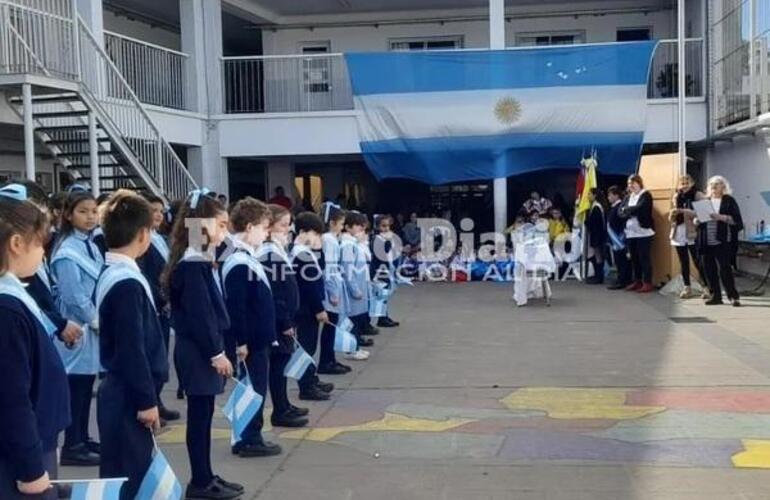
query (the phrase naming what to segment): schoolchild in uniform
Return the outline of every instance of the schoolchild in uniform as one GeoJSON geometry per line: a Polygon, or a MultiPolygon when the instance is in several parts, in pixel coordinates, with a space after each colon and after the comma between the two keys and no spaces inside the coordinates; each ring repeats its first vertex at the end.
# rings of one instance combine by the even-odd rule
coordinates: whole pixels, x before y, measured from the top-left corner
{"type": "MultiPolygon", "coordinates": [[[[358,212],[351,211],[346,214],[345,225],[346,232],[340,237],[340,266],[345,288],[345,314],[353,324],[353,332],[360,346],[373,345],[372,339],[364,339],[361,334],[365,331],[369,316],[369,264],[366,258],[365,246],[360,243],[359,238],[364,235],[367,222],[366,216],[358,212]]],[[[357,352],[345,355],[347,359],[360,360],[366,360],[369,356],[368,352],[359,348],[357,352]]]]}
{"type": "Polygon", "coordinates": [[[225,380],[233,375],[233,367],[225,355],[223,333],[230,326],[218,273],[214,260],[214,250],[223,240],[227,232],[228,214],[220,202],[197,190],[189,195],[175,222],[171,240],[171,254],[169,263],[162,277],[162,282],[169,299],[171,311],[171,323],[176,335],[175,349],[179,360],[179,376],[187,395],[187,419],[186,442],[191,468],[191,479],[186,489],[186,498],[225,499],[238,497],[243,491],[242,485],[226,481],[213,473],[211,462],[211,429],[215,406],[215,396],[223,392],[225,380]],[[190,228],[186,227],[186,220],[190,221],[190,228]],[[202,227],[195,226],[199,221],[202,227]]]}
{"type": "MultiPolygon", "coordinates": [[[[267,205],[253,198],[246,198],[239,201],[233,206],[230,214],[231,240],[231,251],[221,267],[223,285],[231,327],[228,333],[236,341],[238,357],[244,362],[247,369],[242,375],[247,374],[255,391],[265,398],[267,394],[270,346],[276,340],[275,317],[275,308],[269,281],[265,272],[255,255],[256,249],[260,247],[268,236],[271,219],[270,211],[267,205]]],[[[232,453],[244,457],[276,456],[282,451],[279,445],[264,440],[262,435],[264,400],[258,412],[242,433],[241,440],[232,446],[232,453]]]]}
{"type": "Polygon", "coordinates": [[[99,444],[89,438],[88,428],[94,382],[101,369],[99,350],[98,332],[99,326],[98,315],[93,299],[93,292],[104,262],[102,255],[92,240],[92,232],[98,223],[97,203],[89,191],[73,191],[69,196],[63,215],[59,238],[51,260],[51,268],[58,290],[57,305],[63,317],[82,326],[84,336],[74,345],[55,342],[67,370],[70,389],[72,420],[70,427],[66,430],[64,444],[60,459],[62,465],[74,465],[91,466],[99,464],[99,444]]]}
{"type": "Polygon", "coordinates": [[[25,498],[55,499],[57,495],[48,481],[57,476],[56,451],[59,433],[69,424],[70,415],[67,377],[61,360],[51,340],[55,328],[26,291],[20,279],[34,275],[44,257],[44,244],[48,237],[48,217],[32,203],[26,201],[25,187],[17,185],[0,188],[0,298],[0,364],[3,368],[3,382],[0,386],[0,497],[4,500],[21,500],[25,498]]]}
{"type": "Polygon", "coordinates": [[[321,333],[318,374],[344,374],[350,372],[352,368],[337,361],[334,349],[335,327],[340,322],[340,313],[345,314],[345,290],[340,268],[340,235],[344,227],[346,212],[336,205],[326,202],[323,209],[324,219],[329,229],[322,237],[322,245],[324,268],[324,283],[325,295],[323,304],[329,318],[329,322],[325,323],[321,333]]]}
{"type": "MultiPolygon", "coordinates": [[[[323,220],[314,212],[302,212],[295,219],[296,236],[291,253],[291,258],[299,289],[299,309],[296,317],[298,342],[311,357],[315,355],[318,345],[320,327],[330,322],[323,303],[325,294],[324,283],[323,258],[321,252],[321,236],[324,231],[323,220]]],[[[334,387],[332,383],[322,382],[317,376],[315,366],[310,366],[298,383],[300,400],[328,400],[334,387]]]]}
{"type": "MultiPolygon", "coordinates": [[[[363,254],[367,268],[370,274],[369,287],[369,299],[372,295],[371,290],[371,273],[372,259],[371,242],[373,237],[370,223],[367,220],[367,224],[363,232],[359,234],[357,239],[360,250],[363,254]]],[[[369,310],[367,308],[365,321],[362,321],[362,326],[361,335],[370,336],[375,336],[380,334],[379,329],[373,326],[369,310]]],[[[373,345],[373,340],[369,339],[364,339],[363,347],[369,346],[373,345]]]]}
{"type": "MultiPolygon", "coordinates": [[[[79,340],[82,335],[82,328],[75,322],[66,320],[60,313],[56,305],[54,282],[46,257],[44,257],[36,273],[26,278],[21,279],[26,285],[26,289],[46,316],[56,327],[55,336],[66,344],[72,345],[79,340]]],[[[42,187],[35,182],[23,180],[14,181],[14,184],[22,186],[26,189],[27,200],[37,206],[46,216],[50,222],[48,203],[48,198],[42,187]]],[[[50,231],[46,240],[50,239],[50,231]]]]}
{"type": "Polygon", "coordinates": [[[58,240],[65,205],[69,196],[69,192],[63,191],[64,192],[54,193],[49,198],[49,203],[51,224],[50,231],[50,237],[45,247],[46,251],[46,257],[50,258],[53,250],[58,240]]]}
{"type": "Polygon", "coordinates": [[[275,309],[275,340],[270,351],[269,385],[273,408],[271,422],[274,426],[289,427],[302,427],[308,424],[307,408],[298,408],[290,403],[287,392],[287,379],[283,372],[294,350],[296,335],[296,326],[295,317],[297,312],[299,300],[298,288],[289,257],[286,252],[291,221],[291,212],[281,205],[270,204],[271,222],[268,241],[259,248],[256,255],[264,267],[271,287],[275,309]]]}
{"type": "Polygon", "coordinates": [[[611,186],[607,192],[607,196],[610,207],[607,219],[607,232],[610,242],[614,260],[617,270],[617,277],[616,282],[608,287],[611,290],[620,290],[625,288],[632,282],[631,269],[631,265],[628,256],[628,252],[624,230],[626,223],[626,219],[621,216],[619,211],[621,207],[624,194],[622,189],[617,186],[611,186]]]}
{"type": "MultiPolygon", "coordinates": [[[[372,256],[371,265],[371,277],[373,281],[383,284],[387,290],[392,292],[395,285],[395,260],[394,233],[392,232],[393,218],[389,215],[381,215],[375,222],[377,231],[372,240],[372,245],[371,252],[372,256]]],[[[377,326],[387,328],[398,327],[400,323],[390,318],[388,309],[385,316],[378,318],[377,326]]]]}
{"type": "MultiPolygon", "coordinates": [[[[166,239],[158,231],[163,222],[165,205],[162,199],[154,195],[144,195],[152,208],[152,224],[150,246],[146,253],[136,260],[139,266],[149,284],[153,294],[153,298],[161,328],[161,333],[167,353],[169,349],[170,329],[169,307],[161,288],[160,278],[163,271],[168,262],[170,251],[166,239]]],[[[165,407],[161,397],[162,389],[165,381],[160,381],[157,390],[157,396],[160,416],[163,422],[177,420],[181,417],[179,412],[165,407]]]]}
{"type": "Polygon", "coordinates": [[[97,417],[102,446],[100,472],[102,478],[127,477],[128,481],[121,486],[120,499],[130,500],[134,498],[152,460],[154,445],[151,433],[160,428],[160,420],[157,387],[168,378],[168,360],[152,288],[135,261],[150,248],[153,223],[152,208],[146,200],[132,191],[122,190],[114,193],[105,203],[102,214],[105,240],[108,250],[105,256],[105,266],[97,283],[95,294],[101,327],[99,337],[101,358],[106,374],[99,388],[97,402],[97,417]]]}

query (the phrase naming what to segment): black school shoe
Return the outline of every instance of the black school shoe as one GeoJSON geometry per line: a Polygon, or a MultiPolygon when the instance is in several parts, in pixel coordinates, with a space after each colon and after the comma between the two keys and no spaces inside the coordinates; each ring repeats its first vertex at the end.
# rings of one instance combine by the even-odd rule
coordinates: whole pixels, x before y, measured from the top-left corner
{"type": "Polygon", "coordinates": [[[100,447],[100,443],[90,438],[89,437],[85,443],[85,444],[89,451],[96,454],[100,454],[101,450],[100,447]]]}
{"type": "Polygon", "coordinates": [[[705,302],[705,305],[711,306],[712,305],[722,305],[723,303],[722,299],[720,298],[711,298],[705,302]]]}
{"type": "Polygon", "coordinates": [[[374,345],[374,340],[369,338],[358,337],[357,341],[358,347],[369,347],[374,345]]]}
{"type": "Polygon", "coordinates": [[[275,456],[282,453],[282,448],[277,444],[267,441],[261,441],[257,443],[247,443],[240,446],[236,454],[242,458],[261,457],[275,456]]]}
{"type": "Polygon", "coordinates": [[[301,389],[299,393],[299,400],[320,401],[325,401],[330,399],[329,393],[322,390],[317,386],[312,386],[305,389],[301,389]]]}
{"type": "Polygon", "coordinates": [[[70,448],[63,448],[61,452],[60,461],[60,465],[65,466],[98,466],[100,463],[100,455],[89,450],[85,442],[70,448]]]}
{"type": "Polygon", "coordinates": [[[308,408],[300,407],[295,406],[290,404],[290,406],[288,412],[293,415],[301,417],[306,416],[310,413],[308,408]]]}
{"type": "Polygon", "coordinates": [[[185,499],[227,500],[233,499],[242,496],[242,491],[237,491],[227,487],[222,484],[215,478],[205,487],[196,486],[191,483],[186,486],[185,499]]]}
{"type": "Polygon", "coordinates": [[[391,328],[400,326],[399,322],[395,321],[389,317],[382,317],[378,319],[377,323],[377,327],[387,328],[391,328]]]}
{"type": "Polygon", "coordinates": [[[222,478],[221,476],[215,475],[213,480],[225,488],[235,491],[239,493],[243,493],[244,488],[241,484],[227,481],[222,478]]]}
{"type": "Polygon", "coordinates": [[[362,334],[362,335],[371,336],[375,336],[380,334],[380,331],[369,323],[367,323],[362,334]]]}
{"type": "Polygon", "coordinates": [[[345,366],[338,363],[334,364],[320,365],[316,371],[318,374],[331,375],[340,375],[348,373],[350,371],[345,366]]]}
{"type": "Polygon", "coordinates": [[[159,405],[159,415],[161,419],[168,421],[172,421],[179,420],[181,416],[179,411],[174,410],[166,408],[164,405],[159,405]]]}
{"type": "Polygon", "coordinates": [[[309,421],[307,417],[304,417],[293,415],[290,410],[280,415],[273,415],[271,418],[271,422],[274,427],[281,427],[296,428],[303,427],[307,425],[309,421]]]}
{"type": "Polygon", "coordinates": [[[333,391],[335,387],[333,383],[319,381],[316,383],[316,387],[317,387],[324,392],[329,393],[333,391]]]}

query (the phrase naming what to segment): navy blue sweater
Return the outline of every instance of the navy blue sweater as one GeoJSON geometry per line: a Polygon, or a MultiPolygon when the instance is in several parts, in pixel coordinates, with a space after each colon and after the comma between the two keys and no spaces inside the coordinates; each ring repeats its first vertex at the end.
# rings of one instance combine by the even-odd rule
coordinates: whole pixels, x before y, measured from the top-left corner
{"type": "Polygon", "coordinates": [[[178,263],[172,274],[169,301],[171,305],[171,323],[177,336],[191,340],[203,356],[208,360],[224,351],[223,332],[229,329],[230,323],[225,304],[214,278],[212,264],[207,262],[182,261],[178,263]]]}
{"type": "Polygon", "coordinates": [[[271,285],[275,308],[275,321],[276,333],[280,334],[285,331],[296,326],[296,315],[299,308],[299,295],[297,281],[292,267],[287,264],[278,254],[270,251],[260,260],[264,268],[271,285]]]}
{"type": "Polygon", "coordinates": [[[101,362],[108,375],[114,377],[127,388],[129,400],[137,411],[144,411],[157,405],[156,386],[168,380],[168,367],[167,354],[157,313],[149,299],[144,287],[137,280],[129,279],[118,282],[105,296],[99,308],[99,321],[101,326],[99,338],[101,362]]]}
{"type": "Polygon", "coordinates": [[[299,307],[297,313],[298,316],[307,317],[312,317],[324,311],[323,301],[325,297],[324,277],[322,264],[320,260],[316,263],[308,252],[300,252],[293,260],[293,267],[296,277],[299,295],[299,307]]]}
{"type": "Polygon", "coordinates": [[[38,321],[17,298],[0,294],[0,366],[2,366],[3,380],[0,386],[0,458],[3,462],[10,463],[16,480],[31,481],[41,476],[45,471],[43,464],[43,453],[56,449],[58,434],[70,424],[69,392],[66,374],[58,352],[38,321]]]}
{"type": "Polygon", "coordinates": [[[137,263],[148,282],[151,288],[154,301],[160,314],[167,303],[162,292],[160,281],[160,277],[166,265],[166,261],[154,245],[150,245],[149,249],[141,258],[137,259],[137,263]]]}
{"type": "Polygon", "coordinates": [[[275,306],[270,288],[264,283],[245,265],[237,265],[229,272],[223,284],[225,292],[227,310],[231,320],[231,325],[228,334],[237,340],[237,345],[247,345],[250,351],[262,349],[272,344],[276,339],[276,325],[275,306]]]}
{"type": "MultiPolygon", "coordinates": [[[[26,290],[30,296],[34,299],[38,306],[42,311],[51,321],[56,327],[56,335],[60,338],[63,331],[67,324],[67,320],[60,314],[58,307],[56,307],[55,300],[50,290],[38,275],[36,274],[28,278],[22,280],[27,286],[26,290]]],[[[53,281],[49,278],[49,282],[53,281]]]]}

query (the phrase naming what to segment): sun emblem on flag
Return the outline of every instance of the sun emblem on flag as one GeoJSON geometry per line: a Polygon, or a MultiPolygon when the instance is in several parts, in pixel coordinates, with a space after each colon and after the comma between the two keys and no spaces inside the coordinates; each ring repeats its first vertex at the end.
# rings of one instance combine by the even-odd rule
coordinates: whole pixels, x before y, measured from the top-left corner
{"type": "Polygon", "coordinates": [[[516,122],[520,118],[522,110],[520,102],[512,97],[503,97],[495,104],[494,112],[497,119],[503,124],[510,125],[516,122]]]}

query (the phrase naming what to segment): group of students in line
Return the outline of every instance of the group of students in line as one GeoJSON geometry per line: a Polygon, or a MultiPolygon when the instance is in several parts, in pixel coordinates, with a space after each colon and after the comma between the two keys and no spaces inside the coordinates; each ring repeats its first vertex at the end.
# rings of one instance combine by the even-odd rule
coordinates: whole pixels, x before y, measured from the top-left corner
{"type": "MultiPolygon", "coordinates": [[[[709,178],[707,194],[698,190],[692,177],[684,174],[679,180],[677,189],[672,199],[669,215],[670,228],[669,239],[679,259],[683,282],[680,298],[693,298],[690,265],[691,258],[700,277],[704,291],[702,297],[707,305],[723,304],[722,286],[732,306],[740,307],[740,296],[735,286],[733,262],[738,240],[738,234],[744,227],[738,203],[731,195],[729,183],[722,175],[709,178]],[[699,221],[692,203],[708,199],[713,209],[709,220],[699,221]]],[[[653,218],[653,196],[644,187],[643,179],[638,174],[628,177],[627,192],[618,186],[612,186],[607,191],[609,206],[606,218],[602,192],[593,188],[590,193],[593,205],[586,222],[588,244],[597,273],[588,283],[602,283],[604,275],[604,251],[609,246],[617,271],[617,280],[609,289],[648,293],[654,291],[652,259],[652,245],[656,230],[653,218]]]]}
{"type": "MultiPolygon", "coordinates": [[[[150,464],[155,446],[153,434],[167,420],[179,419],[179,413],[165,408],[159,394],[169,378],[169,333],[175,332],[174,359],[182,397],[187,397],[186,443],[192,476],[185,491],[186,498],[225,499],[240,497],[244,487],[215,475],[211,462],[211,433],[216,396],[223,392],[228,378],[247,375],[255,391],[265,396],[269,387],[273,408],[271,419],[273,426],[300,427],[307,425],[309,410],[290,403],[284,369],[298,345],[313,357],[320,339],[320,359],[298,381],[300,400],[327,400],[335,385],[319,380],[318,374],[345,374],[352,369],[336,360],[334,341],[338,323],[348,317],[359,347],[345,357],[364,361],[378,329],[372,326],[368,307],[374,279],[384,288],[394,287],[390,217],[377,220],[378,235],[368,238],[368,217],[325,204],[322,216],[306,211],[293,218],[287,208],[246,197],[228,208],[205,190],[196,190],[177,206],[172,220],[165,220],[163,200],[122,190],[98,201],[85,189],[71,189],[61,210],[50,211],[46,193],[34,183],[22,182],[0,188],[0,350],[0,364],[6,368],[6,382],[0,388],[0,498],[56,498],[57,492],[49,481],[57,476],[58,434],[66,432],[59,462],[63,465],[98,465],[101,478],[127,477],[120,498],[133,499],[150,464]],[[100,443],[89,437],[90,399],[98,376],[97,419],[100,443]],[[162,226],[170,228],[167,238],[157,232],[162,226]]],[[[262,438],[263,414],[262,406],[230,451],[241,458],[281,454],[281,447],[262,438]]],[[[399,326],[385,314],[381,326],[399,326]]]]}

